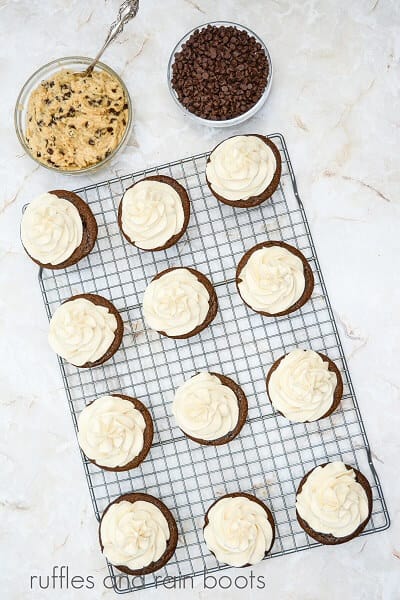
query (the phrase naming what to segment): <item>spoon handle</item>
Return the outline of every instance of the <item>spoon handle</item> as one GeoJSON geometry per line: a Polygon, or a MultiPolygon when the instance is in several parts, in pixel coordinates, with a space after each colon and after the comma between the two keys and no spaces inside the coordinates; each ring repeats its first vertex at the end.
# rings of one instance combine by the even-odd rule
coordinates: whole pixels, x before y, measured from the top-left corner
{"type": "Polygon", "coordinates": [[[125,0],[121,5],[119,9],[118,16],[114,22],[111,25],[104,43],[94,59],[85,72],[85,75],[89,75],[93,70],[96,64],[108,46],[123,30],[126,23],[136,16],[139,8],[139,0],[125,0]]]}

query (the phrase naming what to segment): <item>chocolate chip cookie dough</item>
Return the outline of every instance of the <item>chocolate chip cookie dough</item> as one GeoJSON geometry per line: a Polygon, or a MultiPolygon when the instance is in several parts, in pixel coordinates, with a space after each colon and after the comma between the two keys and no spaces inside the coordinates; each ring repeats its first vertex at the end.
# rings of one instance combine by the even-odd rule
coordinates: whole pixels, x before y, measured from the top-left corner
{"type": "Polygon", "coordinates": [[[97,164],[112,153],[122,139],[128,120],[128,105],[126,96],[120,82],[110,74],[104,71],[94,71],[89,75],[85,75],[81,72],[72,72],[68,70],[60,70],[51,78],[43,82],[32,92],[28,105],[26,139],[33,154],[39,161],[49,166],[67,170],[77,170],[97,164]]]}

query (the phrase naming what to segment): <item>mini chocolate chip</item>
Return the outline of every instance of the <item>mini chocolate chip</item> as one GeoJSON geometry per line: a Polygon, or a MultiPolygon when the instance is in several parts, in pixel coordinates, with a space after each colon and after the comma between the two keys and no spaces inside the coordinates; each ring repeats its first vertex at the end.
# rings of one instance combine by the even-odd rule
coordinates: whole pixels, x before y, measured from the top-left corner
{"type": "Polygon", "coordinates": [[[209,25],[201,30],[195,30],[179,52],[175,54],[172,70],[172,85],[180,101],[187,109],[201,117],[215,120],[230,119],[245,112],[259,100],[266,86],[269,75],[269,68],[266,55],[262,47],[251,35],[233,26],[226,27],[209,25]]]}
{"type": "Polygon", "coordinates": [[[95,145],[95,141],[93,139],[89,139],[88,143],[90,144],[88,145],[95,145]]]}

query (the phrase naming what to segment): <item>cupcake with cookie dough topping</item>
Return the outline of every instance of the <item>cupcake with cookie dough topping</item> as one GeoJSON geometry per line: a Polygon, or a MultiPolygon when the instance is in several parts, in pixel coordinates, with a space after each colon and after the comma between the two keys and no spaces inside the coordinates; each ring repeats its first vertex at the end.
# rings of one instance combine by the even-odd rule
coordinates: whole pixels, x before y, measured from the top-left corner
{"type": "Polygon", "coordinates": [[[186,267],[172,267],[157,274],[146,288],[143,299],[143,311],[145,321],[149,327],[168,337],[179,339],[189,338],[199,333],[208,326],[215,317],[218,309],[218,300],[211,282],[201,273],[194,269],[186,267]]]}
{"type": "Polygon", "coordinates": [[[279,150],[269,138],[256,134],[234,136],[229,138],[218,145],[211,153],[207,162],[206,171],[206,177],[207,183],[213,195],[221,202],[237,208],[249,208],[257,206],[269,199],[278,187],[281,175],[281,158],[279,150]]]}
{"type": "Polygon", "coordinates": [[[120,315],[112,303],[103,297],[95,294],[82,294],[71,297],[58,307],[51,318],[48,337],[51,348],[66,361],[78,367],[86,368],[98,366],[111,358],[118,349],[121,343],[123,334],[123,323],[120,315]]]}
{"type": "Polygon", "coordinates": [[[143,250],[154,251],[164,250],[176,244],[185,232],[190,218],[190,203],[188,195],[184,187],[171,177],[158,175],[142,179],[126,190],[119,205],[118,218],[119,226],[125,238],[132,244],[143,250]]]}
{"type": "Polygon", "coordinates": [[[359,535],[368,523],[372,510],[372,493],[370,485],[365,476],[358,470],[340,461],[333,461],[316,467],[304,476],[298,488],[296,498],[296,514],[300,525],[310,536],[322,544],[333,545],[344,543],[359,535]]]}
{"type": "Polygon", "coordinates": [[[265,316],[272,317],[284,316],[302,307],[310,299],[314,286],[314,279],[312,270],[306,259],[298,249],[281,241],[268,241],[256,245],[243,255],[237,267],[236,274],[236,282],[239,293],[243,301],[253,310],[265,316]]]}
{"type": "Polygon", "coordinates": [[[342,378],[339,370],[333,361],[326,356],[309,349],[295,349],[277,360],[270,369],[267,378],[267,391],[271,402],[275,409],[292,422],[310,422],[327,417],[335,411],[341,401],[343,390],[342,378]]]}
{"type": "Polygon", "coordinates": [[[173,403],[173,413],[178,425],[187,437],[198,443],[205,445],[221,445],[229,442],[238,435],[246,420],[248,409],[247,399],[242,390],[232,379],[220,374],[208,372],[201,372],[186,381],[177,389],[173,403]]]}
{"type": "Polygon", "coordinates": [[[96,241],[98,228],[94,215],[88,205],[75,193],[64,190],[55,190],[38,196],[28,204],[23,214],[21,222],[21,240],[26,253],[35,263],[44,268],[53,269],[61,269],[73,265],[90,253],[96,241]]]}

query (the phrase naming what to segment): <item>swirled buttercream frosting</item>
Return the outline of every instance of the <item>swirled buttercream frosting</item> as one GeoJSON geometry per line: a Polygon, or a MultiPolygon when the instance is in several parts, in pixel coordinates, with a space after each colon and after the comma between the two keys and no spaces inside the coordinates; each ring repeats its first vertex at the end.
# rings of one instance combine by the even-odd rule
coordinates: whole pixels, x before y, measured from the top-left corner
{"type": "Polygon", "coordinates": [[[273,407],[290,420],[298,422],[314,421],[322,417],[331,407],[334,401],[334,394],[337,383],[337,375],[329,369],[329,363],[323,360],[319,354],[311,350],[295,349],[289,353],[282,359],[277,367],[271,374],[268,385],[268,391],[273,407]]]}
{"type": "Polygon", "coordinates": [[[141,569],[160,559],[165,552],[170,535],[168,522],[161,510],[155,505],[148,501],[139,500],[132,502],[123,500],[110,506],[102,518],[100,529],[100,535],[103,548],[103,553],[112,564],[124,566],[134,570],[141,569]]]}
{"type": "Polygon", "coordinates": [[[123,230],[130,240],[138,247],[145,250],[155,249],[163,246],[174,236],[182,230],[185,217],[181,199],[177,191],[170,184],[154,180],[144,180],[137,183],[125,192],[122,202],[121,224],[123,230]]]}
{"type": "Polygon", "coordinates": [[[115,396],[104,396],[97,399],[83,409],[79,416],[78,423],[78,439],[80,446],[87,457],[101,466],[112,468],[125,466],[138,456],[143,449],[144,439],[144,433],[146,425],[144,417],[131,401],[115,396]]]}
{"type": "Polygon", "coordinates": [[[30,256],[42,264],[58,265],[70,258],[73,253],[82,242],[83,228],[82,221],[78,209],[71,202],[52,193],[44,193],[29,203],[23,214],[21,224],[21,239],[24,247],[30,256]]]}
{"type": "Polygon", "coordinates": [[[218,439],[226,435],[236,427],[239,416],[238,400],[233,390],[229,387],[223,384],[217,376],[207,372],[202,372],[189,379],[177,389],[173,404],[173,412],[179,427],[188,435],[198,439],[210,441],[218,439]]]}
{"type": "Polygon", "coordinates": [[[204,529],[204,536],[207,546],[214,554],[218,561],[237,567],[256,564],[262,560],[271,547],[273,536],[273,530],[263,506],[244,496],[235,497],[223,497],[212,506],[208,513],[208,523],[204,529]]]}
{"type": "Polygon", "coordinates": [[[67,361],[76,366],[82,366],[88,363],[95,362],[105,355],[114,340],[117,327],[117,319],[106,307],[96,304],[85,298],[78,298],[64,302],[58,307],[51,318],[49,330],[49,344],[56,353],[67,361]]]}
{"type": "Polygon", "coordinates": [[[347,469],[345,464],[338,460],[316,468],[310,472],[296,499],[296,508],[299,515],[315,532],[332,535],[337,538],[345,537],[355,532],[368,516],[369,512],[368,500],[366,492],[362,485],[356,481],[356,476],[353,469],[347,469]]]}
{"type": "Polygon", "coordinates": [[[246,200],[259,195],[267,189],[273,179],[277,165],[273,151],[265,142],[255,135],[233,136],[219,144],[211,154],[206,169],[207,178],[213,191],[225,199],[232,201],[246,200]]]}
{"type": "Polygon", "coordinates": [[[143,308],[145,320],[150,328],[164,333],[169,336],[177,336],[189,334],[204,322],[208,314],[210,295],[206,288],[190,270],[183,268],[176,268],[151,281],[145,291],[143,299],[143,308]]]}
{"type": "Polygon", "coordinates": [[[247,261],[240,272],[238,287],[243,299],[254,311],[265,312],[271,315],[285,311],[295,304],[303,294],[305,287],[304,267],[301,259],[286,248],[276,245],[259,248],[251,253],[247,261]]]}

